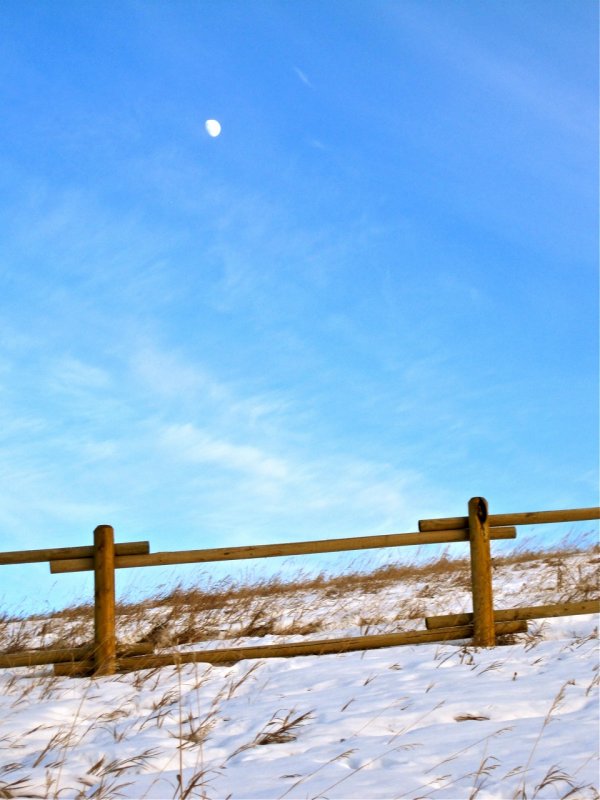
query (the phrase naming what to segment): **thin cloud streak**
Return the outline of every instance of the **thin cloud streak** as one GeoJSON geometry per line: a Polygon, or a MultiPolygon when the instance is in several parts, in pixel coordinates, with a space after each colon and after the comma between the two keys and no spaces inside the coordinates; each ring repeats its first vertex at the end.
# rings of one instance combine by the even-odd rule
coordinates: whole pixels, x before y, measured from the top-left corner
{"type": "Polygon", "coordinates": [[[496,39],[494,49],[485,46],[460,23],[460,17],[436,13],[439,9],[433,4],[408,2],[390,7],[387,13],[399,30],[410,30],[413,43],[433,56],[441,58],[466,75],[472,81],[485,84],[489,91],[502,95],[512,103],[516,101],[550,122],[561,126],[568,136],[574,135],[589,141],[596,136],[585,121],[596,117],[596,99],[592,94],[586,95],[577,87],[554,75],[549,75],[546,64],[536,61],[535,54],[528,52],[526,60],[522,51],[517,56],[517,48],[510,50],[503,41],[496,39]]]}
{"type": "Polygon", "coordinates": [[[214,437],[208,432],[199,429],[190,423],[176,425],[170,425],[163,431],[160,441],[173,456],[187,462],[199,464],[213,464],[228,470],[238,471],[270,481],[279,482],[288,476],[288,467],[282,459],[270,455],[254,445],[242,445],[214,437]]]}
{"type": "Polygon", "coordinates": [[[294,71],[302,83],[309,87],[309,88],[314,89],[313,85],[304,72],[298,67],[294,66],[294,71]]]}

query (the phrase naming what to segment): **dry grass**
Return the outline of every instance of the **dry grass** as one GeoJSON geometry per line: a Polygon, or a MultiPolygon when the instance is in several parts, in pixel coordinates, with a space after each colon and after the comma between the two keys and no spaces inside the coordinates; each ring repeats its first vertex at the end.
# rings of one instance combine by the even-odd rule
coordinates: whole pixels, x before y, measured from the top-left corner
{"type": "Polygon", "coordinates": [[[299,728],[305,723],[313,718],[313,712],[309,711],[299,715],[294,708],[286,713],[279,711],[275,712],[270,719],[256,735],[253,740],[243,745],[236,750],[229,756],[228,760],[234,757],[244,751],[254,747],[285,743],[288,743],[296,740],[298,736],[299,728]]]}

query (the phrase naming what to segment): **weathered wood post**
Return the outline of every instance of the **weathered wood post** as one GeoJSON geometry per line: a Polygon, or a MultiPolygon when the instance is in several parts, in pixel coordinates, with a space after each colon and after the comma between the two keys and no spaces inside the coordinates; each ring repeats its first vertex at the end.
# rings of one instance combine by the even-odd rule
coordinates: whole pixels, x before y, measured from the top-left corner
{"type": "Polygon", "coordinates": [[[95,676],[115,674],[116,666],[115,600],[115,580],[114,529],[108,525],[100,525],[94,529],[94,571],[95,625],[94,674],[95,676]]]}
{"type": "Polygon", "coordinates": [[[495,631],[492,586],[492,574],[490,552],[490,529],[488,517],[488,504],[485,498],[479,497],[470,498],[468,506],[469,532],[470,536],[471,577],[473,606],[473,625],[474,629],[473,644],[477,646],[490,647],[495,646],[495,631]]]}

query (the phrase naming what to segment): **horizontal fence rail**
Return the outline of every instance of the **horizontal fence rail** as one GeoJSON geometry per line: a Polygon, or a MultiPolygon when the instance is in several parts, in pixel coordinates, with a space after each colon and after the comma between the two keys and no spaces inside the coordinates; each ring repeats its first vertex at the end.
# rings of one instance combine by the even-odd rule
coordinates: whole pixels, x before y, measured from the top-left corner
{"type": "MultiPolygon", "coordinates": [[[[585,615],[589,614],[600,613],[600,599],[594,600],[528,607],[494,611],[494,621],[499,622],[506,622],[516,620],[528,620],[566,616],[585,615]]],[[[461,613],[427,617],[425,618],[426,626],[429,630],[472,624],[473,618],[473,613],[461,613]]]]}
{"type": "MultiPolygon", "coordinates": [[[[152,553],[147,555],[116,555],[114,568],[129,568],[186,564],[311,554],[405,546],[418,546],[426,544],[440,544],[469,541],[469,529],[462,530],[444,530],[426,534],[418,532],[389,534],[275,544],[242,546],[226,548],[216,548],[181,551],[168,551],[152,553]]],[[[93,557],[51,561],[50,567],[52,574],[69,572],[90,571],[94,569],[93,557]]],[[[490,539],[516,539],[516,528],[512,527],[491,528],[490,539]]]]}
{"type": "MultiPolygon", "coordinates": [[[[600,518],[600,507],[592,507],[578,509],[496,514],[489,515],[489,525],[494,526],[517,526],[531,524],[539,524],[586,521],[596,520],[600,518]]],[[[468,523],[468,517],[452,517],[450,518],[429,519],[419,520],[419,530],[423,532],[430,532],[442,530],[451,530],[464,528],[468,523]]]]}
{"type": "MultiPolygon", "coordinates": [[[[4,654],[0,655],[0,668],[10,668],[36,666],[70,662],[75,662],[94,659],[94,645],[88,645],[83,647],[73,648],[59,648],[55,649],[22,651],[15,653],[4,654]]],[[[154,649],[153,643],[117,644],[117,655],[122,657],[146,655],[153,653],[154,649]]]]}
{"type": "Polygon", "coordinates": [[[510,514],[489,514],[486,499],[479,497],[469,500],[468,516],[419,520],[419,532],[401,533],[272,544],[150,553],[148,541],[114,543],[114,531],[110,525],[101,525],[94,529],[94,546],[53,548],[0,553],[0,565],[21,564],[48,561],[52,574],[85,571],[94,571],[94,642],[81,647],[34,650],[0,654],[0,668],[53,664],[56,675],[108,675],[118,672],[200,662],[217,664],[230,663],[250,658],[268,658],[339,653],[400,645],[468,639],[476,646],[493,647],[498,636],[525,632],[530,619],[600,612],[600,599],[500,610],[493,608],[491,541],[516,538],[518,525],[595,520],[600,518],[600,507],[510,514]],[[152,643],[122,644],[116,640],[115,569],[315,554],[392,547],[455,543],[469,542],[473,612],[426,617],[426,629],[289,643],[154,654],[152,643]]]}
{"type": "MultiPolygon", "coordinates": [[[[473,624],[469,624],[440,630],[403,632],[384,634],[373,634],[361,636],[280,644],[248,646],[244,647],[211,649],[188,652],[182,652],[117,659],[117,669],[123,671],[150,669],[189,663],[209,663],[213,664],[234,663],[241,660],[330,654],[383,648],[393,646],[466,639],[473,635],[473,624]]],[[[72,675],[88,673],[93,667],[93,661],[61,665],[54,671],[60,675],[72,675]]],[[[527,631],[527,624],[523,621],[512,621],[496,625],[498,634],[512,634],[527,631]]]]}
{"type": "MultiPolygon", "coordinates": [[[[30,563],[54,561],[59,559],[66,560],[88,558],[93,561],[94,551],[94,545],[87,546],[56,548],[50,548],[33,550],[6,552],[0,552],[0,565],[13,565],[30,563]]],[[[115,555],[120,556],[131,556],[147,554],[150,552],[150,546],[148,541],[115,543],[115,555]]]]}

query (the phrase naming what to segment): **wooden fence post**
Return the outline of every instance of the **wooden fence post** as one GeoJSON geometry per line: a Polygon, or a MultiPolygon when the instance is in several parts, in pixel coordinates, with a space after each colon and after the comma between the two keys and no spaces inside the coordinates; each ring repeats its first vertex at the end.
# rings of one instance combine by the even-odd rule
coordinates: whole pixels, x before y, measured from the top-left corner
{"type": "Polygon", "coordinates": [[[473,642],[474,646],[489,647],[495,646],[495,630],[492,585],[492,576],[490,552],[490,530],[488,516],[488,504],[484,497],[477,497],[469,499],[468,512],[470,539],[471,576],[473,607],[473,621],[474,631],[473,642]]]}
{"type": "Polygon", "coordinates": [[[94,529],[94,567],[95,627],[94,676],[115,674],[116,669],[115,597],[115,567],[114,544],[114,529],[108,525],[100,525],[94,529]]]}

